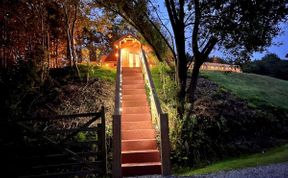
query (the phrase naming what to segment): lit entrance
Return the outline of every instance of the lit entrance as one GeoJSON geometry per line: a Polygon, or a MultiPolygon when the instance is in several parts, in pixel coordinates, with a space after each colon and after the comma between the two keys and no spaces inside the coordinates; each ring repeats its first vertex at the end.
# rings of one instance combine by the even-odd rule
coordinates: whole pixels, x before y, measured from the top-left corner
{"type": "Polygon", "coordinates": [[[140,61],[139,54],[137,54],[129,53],[128,59],[129,67],[140,67],[140,61]]]}

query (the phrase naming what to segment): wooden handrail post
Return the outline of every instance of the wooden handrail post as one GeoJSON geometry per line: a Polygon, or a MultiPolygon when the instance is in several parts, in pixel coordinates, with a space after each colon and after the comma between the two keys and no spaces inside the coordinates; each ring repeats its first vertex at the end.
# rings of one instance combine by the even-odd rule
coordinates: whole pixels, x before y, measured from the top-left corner
{"type": "Polygon", "coordinates": [[[113,154],[112,171],[112,177],[115,178],[120,178],[122,177],[121,162],[121,115],[113,115],[113,154]]]}
{"type": "Polygon", "coordinates": [[[105,109],[103,105],[101,108],[101,135],[100,139],[101,137],[101,148],[102,151],[101,155],[102,153],[103,169],[104,175],[107,174],[107,158],[106,141],[106,132],[105,115],[105,109]]]}
{"type": "Polygon", "coordinates": [[[161,115],[160,113],[160,118],[161,142],[161,151],[162,169],[162,175],[164,176],[171,175],[170,156],[170,150],[169,135],[168,118],[168,114],[166,113],[162,113],[161,115]]]}

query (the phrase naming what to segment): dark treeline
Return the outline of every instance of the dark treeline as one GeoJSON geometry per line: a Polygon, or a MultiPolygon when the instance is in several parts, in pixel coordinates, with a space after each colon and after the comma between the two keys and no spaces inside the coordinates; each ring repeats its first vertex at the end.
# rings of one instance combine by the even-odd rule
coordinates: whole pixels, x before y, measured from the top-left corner
{"type": "Polygon", "coordinates": [[[266,54],[261,60],[257,60],[247,63],[242,66],[244,72],[260,74],[261,75],[266,75],[277,78],[285,80],[288,80],[288,61],[286,60],[282,60],[275,54],[266,54]]]}

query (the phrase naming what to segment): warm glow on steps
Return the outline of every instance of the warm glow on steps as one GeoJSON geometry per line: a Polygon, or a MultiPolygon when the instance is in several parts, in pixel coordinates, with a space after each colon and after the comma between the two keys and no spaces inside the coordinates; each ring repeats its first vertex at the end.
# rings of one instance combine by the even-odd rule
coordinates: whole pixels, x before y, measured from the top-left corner
{"type": "Polygon", "coordinates": [[[121,141],[122,148],[121,152],[122,156],[122,164],[121,164],[123,176],[161,174],[161,166],[160,155],[159,151],[157,147],[155,130],[152,126],[151,116],[146,94],[144,80],[142,74],[141,68],[130,68],[122,67],[122,117],[121,124],[122,128],[121,132],[122,136],[121,141]]]}

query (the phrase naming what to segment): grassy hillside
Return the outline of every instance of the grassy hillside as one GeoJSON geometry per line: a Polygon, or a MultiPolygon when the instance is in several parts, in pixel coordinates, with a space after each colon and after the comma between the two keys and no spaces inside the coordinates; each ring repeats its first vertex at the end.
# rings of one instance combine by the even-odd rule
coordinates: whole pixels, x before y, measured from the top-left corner
{"type": "Polygon", "coordinates": [[[88,77],[87,76],[88,73],[89,78],[97,78],[108,81],[113,82],[115,81],[116,77],[116,69],[107,67],[102,67],[91,64],[92,65],[80,64],[78,66],[80,71],[81,77],[82,78],[88,77]]]}
{"type": "Polygon", "coordinates": [[[261,105],[268,105],[288,109],[288,81],[286,81],[270,77],[260,75],[244,73],[226,73],[220,72],[202,71],[201,75],[216,83],[221,87],[244,99],[247,99],[249,102],[258,106],[261,105]]]}

